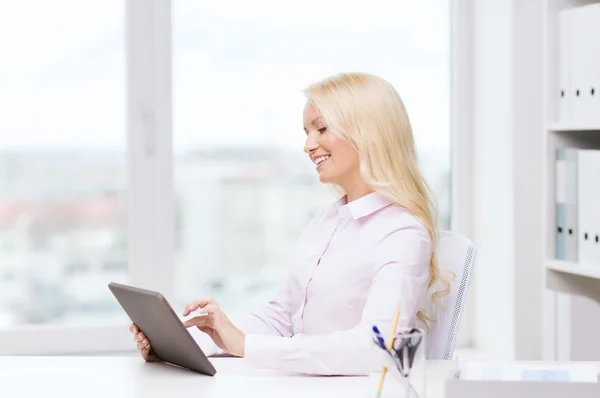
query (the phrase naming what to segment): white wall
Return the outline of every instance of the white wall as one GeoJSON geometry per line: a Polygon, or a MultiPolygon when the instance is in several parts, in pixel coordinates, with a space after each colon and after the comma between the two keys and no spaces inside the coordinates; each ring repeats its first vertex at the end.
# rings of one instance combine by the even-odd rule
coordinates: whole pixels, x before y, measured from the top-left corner
{"type": "Polygon", "coordinates": [[[541,187],[540,183],[542,110],[541,105],[541,25],[541,0],[515,1],[474,0],[474,6],[473,154],[473,239],[478,248],[478,259],[474,282],[475,328],[475,347],[499,358],[536,359],[541,358],[541,316],[542,294],[540,213],[541,187]]]}
{"type": "Polygon", "coordinates": [[[498,355],[508,354],[513,351],[514,330],[513,259],[513,235],[512,138],[511,129],[513,116],[511,107],[512,13],[512,1],[498,1],[476,0],[474,19],[474,133],[473,141],[474,171],[474,200],[473,239],[478,249],[477,267],[474,274],[475,316],[475,344],[478,349],[498,355]]]}
{"type": "Polygon", "coordinates": [[[542,230],[543,219],[542,204],[545,198],[542,180],[543,155],[544,151],[543,143],[544,115],[543,106],[544,86],[542,70],[543,66],[543,13],[546,6],[546,0],[516,1],[513,43],[514,47],[513,78],[514,133],[513,148],[515,161],[513,170],[515,211],[514,215],[515,271],[515,289],[517,293],[515,305],[515,354],[518,359],[542,359],[542,313],[544,293],[543,277],[544,269],[543,240],[545,236],[542,230]]]}

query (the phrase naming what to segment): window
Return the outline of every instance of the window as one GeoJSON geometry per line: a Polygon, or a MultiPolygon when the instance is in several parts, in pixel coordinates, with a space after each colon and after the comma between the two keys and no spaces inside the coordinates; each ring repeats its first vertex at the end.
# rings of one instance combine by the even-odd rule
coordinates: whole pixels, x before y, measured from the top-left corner
{"type": "Polygon", "coordinates": [[[267,1],[147,0],[21,0],[0,12],[0,267],[0,354],[74,353],[134,349],[125,324],[129,321],[105,285],[112,280],[161,291],[179,312],[187,301],[202,295],[214,295],[234,320],[270,296],[287,271],[297,238],[314,215],[335,198],[319,181],[313,167],[302,150],[305,137],[302,127],[303,88],[311,82],[341,71],[368,71],[388,79],[400,92],[410,115],[424,173],[436,193],[440,210],[440,228],[450,227],[450,13],[448,0],[401,1],[372,0],[367,7],[337,0],[290,2],[267,1]]]}
{"type": "Polygon", "coordinates": [[[46,1],[25,0],[12,3],[0,13],[0,106],[2,113],[0,120],[0,259],[0,329],[18,325],[99,323],[111,319],[125,319],[115,300],[106,294],[108,281],[125,281],[127,274],[127,249],[125,187],[125,101],[124,2],[91,0],[85,2],[61,0],[46,1]]]}
{"type": "Polygon", "coordinates": [[[314,213],[334,199],[320,184],[314,169],[302,151],[305,137],[302,128],[303,88],[310,83],[331,74],[344,71],[363,71],[375,73],[389,80],[404,99],[413,125],[422,167],[439,200],[441,228],[449,228],[450,182],[450,94],[449,1],[372,1],[368,7],[351,5],[340,0],[294,2],[175,0],[173,4],[173,68],[175,189],[177,198],[177,262],[175,290],[179,308],[188,300],[204,295],[212,295],[234,319],[272,295],[287,270],[294,243],[314,213]]]}

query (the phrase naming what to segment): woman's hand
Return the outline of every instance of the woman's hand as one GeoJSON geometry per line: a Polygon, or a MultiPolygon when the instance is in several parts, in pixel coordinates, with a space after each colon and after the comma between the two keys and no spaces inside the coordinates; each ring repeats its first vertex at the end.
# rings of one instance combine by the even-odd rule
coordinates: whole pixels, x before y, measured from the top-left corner
{"type": "Polygon", "coordinates": [[[212,298],[202,298],[190,302],[185,308],[182,316],[186,316],[200,308],[199,314],[203,314],[190,319],[184,322],[184,326],[187,328],[195,326],[201,331],[209,335],[218,347],[232,355],[240,357],[244,357],[245,339],[245,334],[235,326],[221,310],[212,298]]]}
{"type": "Polygon", "coordinates": [[[131,324],[129,328],[130,332],[134,334],[134,340],[141,355],[144,360],[148,362],[154,362],[159,360],[154,353],[152,349],[149,341],[143,333],[139,331],[139,330],[135,324],[131,324]]]}

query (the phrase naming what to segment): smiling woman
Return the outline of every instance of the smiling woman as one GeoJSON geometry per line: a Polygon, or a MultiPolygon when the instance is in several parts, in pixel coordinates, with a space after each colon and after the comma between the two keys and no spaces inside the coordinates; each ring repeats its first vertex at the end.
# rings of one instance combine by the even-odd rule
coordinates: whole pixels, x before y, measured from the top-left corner
{"type": "MultiPolygon", "coordinates": [[[[367,374],[380,366],[379,353],[372,350],[371,337],[373,324],[388,331],[393,321],[399,328],[426,327],[432,319],[421,309],[449,292],[449,276],[442,274],[438,266],[436,252],[438,232],[435,203],[418,167],[411,125],[399,95],[388,82],[376,76],[363,73],[337,74],[313,84],[306,90],[307,102],[304,108],[305,151],[316,166],[321,182],[341,187],[344,195],[313,218],[301,237],[298,250],[291,262],[292,268],[278,285],[278,292],[240,323],[235,323],[213,297],[202,297],[187,304],[182,316],[198,315],[184,322],[207,354],[226,353],[244,358],[247,365],[296,372],[329,375],[367,374]],[[427,294],[431,286],[437,286],[431,296],[427,294]],[[398,310],[400,315],[392,321],[398,310]]],[[[132,325],[136,345],[144,358],[152,358],[152,343],[132,325]]]]}
{"type": "Polygon", "coordinates": [[[449,227],[450,162],[449,79],[449,1],[375,1],[372,8],[337,0],[286,3],[285,10],[280,2],[208,1],[177,0],[173,4],[174,157],[178,209],[176,295],[179,308],[198,295],[211,295],[235,320],[277,292],[278,283],[287,272],[297,240],[308,222],[325,206],[336,198],[319,177],[329,178],[328,163],[337,164],[345,158],[335,149],[344,142],[324,143],[318,154],[334,155],[315,171],[316,164],[302,152],[307,137],[301,130],[303,122],[313,140],[317,128],[301,118],[305,100],[301,88],[322,77],[344,71],[369,71],[385,78],[401,92],[413,124],[420,165],[438,199],[440,228],[449,227]],[[345,18],[328,18],[342,10],[345,18]]]}
{"type": "Polygon", "coordinates": [[[340,176],[355,174],[356,175],[360,172],[357,163],[358,155],[355,149],[342,137],[330,130],[316,108],[311,102],[307,102],[304,111],[304,129],[307,135],[307,139],[304,150],[315,164],[321,183],[334,183],[339,180],[340,176]]]}

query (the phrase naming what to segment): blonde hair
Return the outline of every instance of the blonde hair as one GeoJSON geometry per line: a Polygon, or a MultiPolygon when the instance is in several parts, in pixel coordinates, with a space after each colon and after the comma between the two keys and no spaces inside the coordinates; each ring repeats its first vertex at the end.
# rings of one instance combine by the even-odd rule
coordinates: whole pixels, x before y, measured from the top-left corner
{"type": "MultiPolygon", "coordinates": [[[[440,284],[442,289],[432,294],[432,302],[437,305],[440,297],[448,294],[450,290],[450,279],[444,275],[438,267],[436,258],[437,230],[437,208],[428,185],[420,173],[411,125],[402,100],[392,85],[382,78],[367,73],[350,73],[334,75],[311,85],[303,91],[307,98],[321,114],[332,132],[347,140],[358,152],[360,164],[360,172],[363,179],[371,188],[386,197],[397,205],[407,209],[423,223],[431,238],[431,257],[429,267],[430,276],[428,288],[440,284]]],[[[428,329],[427,321],[433,321],[422,308],[417,312],[417,318],[428,329]]]]}

